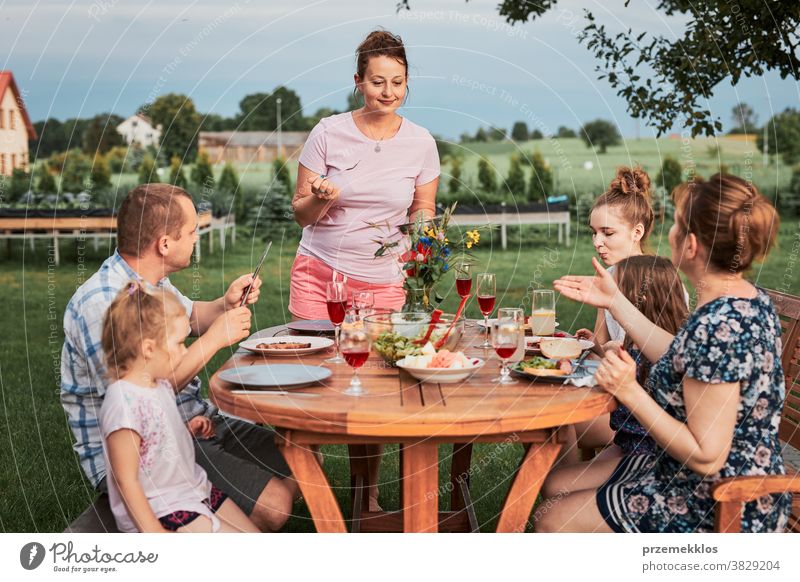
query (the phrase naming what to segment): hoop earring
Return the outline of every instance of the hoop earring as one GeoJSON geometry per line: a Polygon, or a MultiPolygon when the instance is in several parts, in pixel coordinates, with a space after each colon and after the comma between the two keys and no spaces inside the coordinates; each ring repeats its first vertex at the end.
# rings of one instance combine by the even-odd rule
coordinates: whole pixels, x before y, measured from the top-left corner
{"type": "Polygon", "coordinates": [[[406,105],[409,99],[410,91],[410,87],[407,86],[406,89],[406,93],[404,98],[403,105],[406,105]]]}

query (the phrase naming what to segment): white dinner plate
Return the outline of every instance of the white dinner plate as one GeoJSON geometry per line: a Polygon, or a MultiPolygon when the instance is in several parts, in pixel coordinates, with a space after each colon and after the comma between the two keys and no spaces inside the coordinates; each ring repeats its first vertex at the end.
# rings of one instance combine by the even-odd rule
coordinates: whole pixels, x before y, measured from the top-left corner
{"type": "Polygon", "coordinates": [[[328,338],[317,336],[278,336],[276,337],[247,339],[239,344],[239,346],[252,352],[272,356],[294,356],[311,354],[330,347],[334,345],[334,341],[328,338]],[[310,344],[309,348],[302,348],[282,349],[274,347],[269,347],[282,343],[297,343],[310,344]],[[259,347],[261,345],[266,347],[259,347]]]}
{"type": "Polygon", "coordinates": [[[272,388],[289,389],[307,385],[327,379],[332,375],[332,371],[326,367],[294,364],[272,364],[270,365],[258,365],[230,368],[219,373],[219,378],[223,381],[251,388],[272,388]]]}

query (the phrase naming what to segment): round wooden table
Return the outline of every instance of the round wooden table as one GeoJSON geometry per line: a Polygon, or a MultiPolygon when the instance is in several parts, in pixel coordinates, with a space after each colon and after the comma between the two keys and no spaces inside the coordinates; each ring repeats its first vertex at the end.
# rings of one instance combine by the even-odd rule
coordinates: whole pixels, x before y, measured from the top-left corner
{"type": "MultiPolygon", "coordinates": [[[[359,397],[343,395],[353,373],[348,365],[329,365],[334,374],[325,382],[277,394],[266,394],[222,381],[216,372],[210,382],[210,397],[223,412],[256,422],[275,426],[280,436],[278,443],[308,506],[318,532],[347,532],[345,520],[313,448],[321,444],[348,444],[351,448],[351,462],[358,448],[368,444],[401,443],[401,511],[385,515],[385,528],[413,532],[477,529],[469,498],[468,481],[472,442],[519,443],[527,448],[510,486],[497,523],[497,532],[524,531],[541,486],[564,442],[559,427],[586,421],[613,410],[616,406],[613,397],[597,389],[577,388],[520,379],[516,385],[500,386],[491,381],[498,375],[499,359],[475,347],[481,327],[467,328],[460,348],[470,356],[490,358],[484,368],[462,384],[420,383],[403,371],[387,366],[374,352],[358,373],[370,394],[359,397]],[[438,445],[452,442],[455,447],[452,476],[451,512],[439,512],[438,455],[438,445]]],[[[267,357],[240,350],[219,369],[258,364],[293,363],[320,365],[331,355],[330,351],[299,357],[267,357]]],[[[378,529],[380,520],[360,520],[363,489],[354,498],[354,531],[369,523],[378,529]]],[[[282,325],[257,332],[251,337],[265,337],[288,333],[282,325]]]]}

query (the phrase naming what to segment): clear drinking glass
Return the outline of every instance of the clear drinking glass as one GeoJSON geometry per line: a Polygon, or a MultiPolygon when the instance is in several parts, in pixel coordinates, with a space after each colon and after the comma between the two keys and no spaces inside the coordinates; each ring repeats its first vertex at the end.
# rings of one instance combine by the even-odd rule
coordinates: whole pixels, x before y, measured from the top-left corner
{"type": "Polygon", "coordinates": [[[534,290],[532,300],[532,314],[530,320],[531,327],[533,335],[542,336],[552,336],[555,332],[556,323],[555,294],[553,290],[534,290]]]}
{"type": "Polygon", "coordinates": [[[491,326],[492,345],[502,362],[502,369],[499,377],[493,381],[503,385],[516,384],[516,380],[511,378],[508,367],[508,361],[519,348],[520,337],[524,337],[524,329],[520,323],[509,318],[503,319],[498,318],[491,326]]]}
{"type": "Polygon", "coordinates": [[[489,340],[489,326],[488,319],[494,309],[496,297],[496,278],[494,273],[481,273],[477,275],[477,296],[479,309],[484,316],[484,324],[486,331],[484,342],[475,347],[486,349],[492,349],[492,344],[489,340]]]}
{"type": "Polygon", "coordinates": [[[353,396],[360,396],[368,393],[358,376],[358,369],[366,362],[369,357],[371,346],[371,341],[359,314],[354,310],[349,310],[343,323],[340,337],[341,351],[345,361],[353,368],[353,376],[347,389],[342,393],[353,396]]]}
{"type": "Polygon", "coordinates": [[[524,310],[521,308],[499,308],[497,316],[498,320],[510,320],[520,325],[523,331],[519,338],[518,350],[509,358],[509,362],[516,363],[524,359],[525,351],[525,331],[524,310]]]}
{"type": "Polygon", "coordinates": [[[335,339],[336,355],[332,358],[325,360],[326,363],[335,364],[346,363],[340,354],[339,339],[341,325],[344,319],[347,308],[347,289],[345,283],[341,281],[331,281],[327,283],[326,292],[326,300],[329,317],[335,328],[335,339]]]}
{"type": "Polygon", "coordinates": [[[358,292],[353,292],[353,307],[360,314],[361,310],[371,308],[374,306],[374,293],[370,291],[362,291],[358,292]]]}

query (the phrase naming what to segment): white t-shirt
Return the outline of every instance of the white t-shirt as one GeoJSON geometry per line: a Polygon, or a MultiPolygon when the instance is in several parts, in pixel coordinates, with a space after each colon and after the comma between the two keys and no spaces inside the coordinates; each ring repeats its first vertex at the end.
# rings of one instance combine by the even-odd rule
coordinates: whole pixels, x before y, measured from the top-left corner
{"type": "Polygon", "coordinates": [[[113,383],[107,389],[100,413],[99,420],[107,468],[107,481],[111,507],[119,530],[123,532],[138,532],[127,510],[114,477],[106,446],[108,436],[118,430],[129,429],[137,433],[141,439],[140,450],[139,481],[154,513],[159,518],[179,510],[196,512],[209,518],[215,532],[219,527],[219,521],[204,501],[210,496],[211,486],[206,473],[195,461],[195,453],[192,437],[178,410],[173,389],[166,380],[158,380],[155,388],[143,387],[121,380],[113,383]]]}

